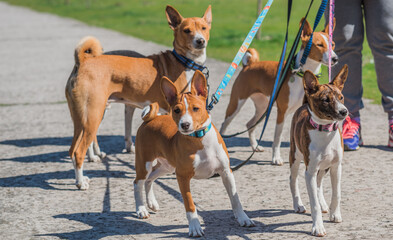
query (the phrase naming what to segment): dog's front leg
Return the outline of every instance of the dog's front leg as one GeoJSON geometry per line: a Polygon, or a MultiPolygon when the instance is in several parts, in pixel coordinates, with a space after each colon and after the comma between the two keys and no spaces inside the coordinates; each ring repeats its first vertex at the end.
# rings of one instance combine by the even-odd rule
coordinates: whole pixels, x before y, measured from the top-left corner
{"type": "Polygon", "coordinates": [[[229,167],[226,169],[220,174],[224,185],[229,196],[234,214],[235,217],[240,225],[240,226],[245,227],[250,227],[255,226],[254,222],[250,219],[249,218],[244,211],[240,202],[239,197],[237,193],[234,176],[232,172],[229,168],[229,167]]]}
{"type": "Polygon", "coordinates": [[[343,221],[342,220],[340,208],[341,192],[341,173],[342,169],[341,162],[340,162],[335,165],[331,167],[330,171],[332,187],[332,196],[330,208],[330,221],[338,223],[343,221]]]}
{"type": "Polygon", "coordinates": [[[135,151],[135,147],[132,140],[132,122],[133,116],[135,109],[134,107],[127,105],[125,105],[125,138],[124,136],[125,142],[125,148],[126,152],[129,152],[134,153],[135,151]]]}
{"type": "Polygon", "coordinates": [[[194,204],[190,190],[190,183],[191,177],[189,176],[179,176],[177,172],[177,179],[182,196],[184,204],[186,210],[186,214],[189,224],[189,236],[192,237],[200,237],[204,235],[204,232],[201,227],[198,217],[197,210],[194,204]]]}
{"type": "Polygon", "coordinates": [[[317,179],[317,174],[318,170],[316,166],[315,165],[317,164],[310,164],[307,169],[305,173],[305,177],[306,181],[307,189],[310,201],[311,208],[311,212],[313,223],[312,230],[311,234],[317,236],[322,236],[326,235],[326,231],[323,225],[322,213],[321,210],[318,198],[317,179]]]}

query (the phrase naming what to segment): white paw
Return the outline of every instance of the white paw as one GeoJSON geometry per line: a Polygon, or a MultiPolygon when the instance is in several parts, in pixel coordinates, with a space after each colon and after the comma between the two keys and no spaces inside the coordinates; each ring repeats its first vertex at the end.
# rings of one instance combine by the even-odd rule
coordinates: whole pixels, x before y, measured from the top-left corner
{"type": "Polygon", "coordinates": [[[101,151],[99,155],[98,156],[102,159],[104,159],[105,158],[107,154],[106,153],[101,151]]]}
{"type": "Polygon", "coordinates": [[[276,165],[281,166],[283,165],[283,161],[281,157],[273,157],[272,161],[272,165],[276,165]]]}
{"type": "Polygon", "coordinates": [[[302,205],[295,205],[294,207],[294,211],[297,213],[305,213],[306,212],[306,208],[302,205]]]}
{"type": "Polygon", "coordinates": [[[242,213],[237,216],[237,220],[240,226],[243,227],[251,227],[255,226],[255,223],[250,219],[249,218],[243,211],[242,213]]]}
{"type": "Polygon", "coordinates": [[[321,237],[322,237],[326,235],[326,231],[322,223],[315,223],[314,225],[313,223],[312,230],[311,234],[314,236],[321,237]]]}
{"type": "Polygon", "coordinates": [[[76,185],[79,190],[87,190],[89,188],[89,184],[90,180],[87,176],[84,176],[81,181],[77,182],[77,184],[76,185]]]}
{"type": "Polygon", "coordinates": [[[126,140],[125,145],[125,152],[131,153],[135,153],[135,147],[132,141],[130,141],[126,140]]]}
{"type": "Polygon", "coordinates": [[[94,156],[88,157],[88,162],[101,162],[101,158],[97,155],[92,155],[94,156]]]}
{"type": "Polygon", "coordinates": [[[321,207],[321,212],[324,213],[328,213],[329,211],[329,209],[326,203],[320,203],[321,207]]]}
{"type": "Polygon", "coordinates": [[[200,237],[204,235],[204,231],[202,229],[200,225],[200,223],[198,219],[192,219],[189,223],[189,236],[192,237],[200,237]]]}
{"type": "Polygon", "coordinates": [[[139,207],[138,207],[136,212],[138,217],[138,218],[143,219],[145,219],[149,217],[150,215],[148,211],[145,206],[141,206],[139,207]]]}
{"type": "Polygon", "coordinates": [[[159,209],[159,205],[154,197],[153,199],[147,198],[147,204],[150,209],[155,212],[157,212],[159,209]]]}
{"type": "Polygon", "coordinates": [[[256,146],[258,147],[254,146],[251,148],[256,151],[254,152],[264,152],[265,151],[263,147],[261,146],[256,146]]]}
{"type": "Polygon", "coordinates": [[[337,213],[331,213],[330,216],[330,221],[333,222],[337,223],[341,223],[342,221],[341,213],[337,212],[339,213],[335,212],[337,213]]]}

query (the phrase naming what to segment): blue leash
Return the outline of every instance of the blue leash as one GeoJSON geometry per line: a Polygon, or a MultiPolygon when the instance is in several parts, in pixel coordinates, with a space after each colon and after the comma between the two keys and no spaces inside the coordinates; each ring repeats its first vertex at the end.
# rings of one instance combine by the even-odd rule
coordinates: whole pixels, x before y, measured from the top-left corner
{"type": "Polygon", "coordinates": [[[269,0],[263,9],[263,10],[255,22],[241,46],[232,62],[220,84],[216,91],[212,96],[212,99],[209,105],[207,105],[207,110],[210,111],[212,110],[215,104],[217,104],[225,88],[227,87],[228,83],[235,72],[239,64],[251,43],[262,23],[266,15],[269,10],[271,5],[274,0],[269,0]]]}
{"type": "Polygon", "coordinates": [[[310,52],[313,38],[313,34],[321,19],[326,8],[328,0],[322,0],[321,4],[317,13],[317,15],[314,24],[312,33],[308,42],[306,46],[302,57],[300,62],[301,66],[305,64],[308,56],[310,52]]]}

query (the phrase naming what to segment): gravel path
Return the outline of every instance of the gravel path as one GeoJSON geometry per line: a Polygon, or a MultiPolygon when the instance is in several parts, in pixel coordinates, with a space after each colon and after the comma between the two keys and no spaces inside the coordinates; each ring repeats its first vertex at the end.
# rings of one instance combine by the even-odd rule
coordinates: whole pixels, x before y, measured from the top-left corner
{"type": "MultiPolygon", "coordinates": [[[[0,3],[0,200],[0,239],[129,239],[186,238],[188,230],[186,216],[176,181],[173,175],[159,179],[155,188],[161,210],[146,220],[138,220],[135,215],[132,180],[135,176],[133,155],[122,153],[123,143],[123,105],[112,105],[99,129],[99,142],[103,150],[109,154],[103,163],[85,163],[85,172],[92,180],[89,191],[78,191],[74,185],[74,171],[68,152],[73,130],[64,94],[65,84],[74,64],[73,51],[76,44],[83,36],[93,35],[100,39],[106,51],[121,49],[135,50],[143,54],[151,54],[168,48],[103,29],[89,26],[74,20],[0,3]]],[[[192,181],[192,190],[207,239],[299,239],[310,238],[311,214],[295,214],[292,209],[292,202],[289,187],[288,141],[289,137],[288,122],[284,131],[282,153],[285,163],[282,167],[270,165],[271,148],[275,116],[274,112],[264,139],[265,152],[257,153],[250,163],[235,173],[239,194],[245,210],[256,223],[256,228],[242,228],[237,225],[231,211],[229,200],[220,179],[192,181]]],[[[393,154],[385,146],[387,142],[387,126],[386,115],[380,106],[367,103],[362,113],[363,135],[366,145],[358,151],[344,153],[342,188],[342,204],[343,224],[328,223],[328,216],[324,214],[325,226],[328,233],[327,239],[393,239],[393,233],[393,154]]],[[[227,141],[232,164],[239,163],[251,154],[247,136],[243,135],[227,141]]],[[[209,59],[208,64],[211,71],[211,86],[214,91],[229,64],[209,59]]],[[[242,129],[254,110],[249,101],[230,127],[230,131],[242,129]]],[[[229,87],[219,104],[213,112],[213,121],[220,127],[228,101],[229,87]]],[[[300,180],[301,193],[305,204],[310,209],[303,176],[300,180]]],[[[137,110],[133,132],[140,124],[140,110],[137,110]]],[[[330,199],[330,184],[326,184],[326,199],[330,199]]]]}

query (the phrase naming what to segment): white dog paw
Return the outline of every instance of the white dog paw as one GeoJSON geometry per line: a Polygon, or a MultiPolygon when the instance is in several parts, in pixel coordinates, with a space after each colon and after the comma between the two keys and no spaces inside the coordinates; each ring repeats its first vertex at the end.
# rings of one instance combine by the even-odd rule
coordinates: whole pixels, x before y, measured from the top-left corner
{"type": "Polygon", "coordinates": [[[98,156],[102,159],[103,159],[108,155],[106,153],[101,151],[99,155],[98,156]]]}
{"type": "Polygon", "coordinates": [[[283,159],[280,157],[273,157],[272,162],[271,164],[274,165],[282,166],[283,164],[283,159]]]}
{"type": "Polygon", "coordinates": [[[155,212],[157,212],[159,209],[159,205],[157,201],[155,200],[157,199],[149,199],[148,197],[147,202],[147,204],[150,209],[155,212]]]}
{"type": "Polygon", "coordinates": [[[200,224],[198,219],[194,219],[190,221],[189,226],[189,236],[192,237],[202,237],[204,234],[204,232],[200,225],[200,224]]]}
{"type": "Polygon", "coordinates": [[[294,207],[294,211],[297,213],[305,213],[306,212],[306,208],[302,205],[295,205],[294,207]]]}
{"type": "Polygon", "coordinates": [[[84,176],[81,181],[77,182],[77,184],[76,185],[79,190],[87,190],[89,188],[89,184],[90,180],[87,176],[84,176]]]}
{"type": "Polygon", "coordinates": [[[322,237],[326,235],[326,231],[322,223],[317,224],[316,222],[314,225],[313,223],[312,230],[311,234],[314,236],[321,237],[322,237]]]}
{"type": "Polygon", "coordinates": [[[254,152],[264,152],[265,151],[263,147],[261,146],[256,146],[258,147],[254,146],[251,148],[256,151],[254,152]]]}
{"type": "Polygon", "coordinates": [[[138,218],[143,219],[145,219],[149,217],[150,215],[148,211],[145,206],[141,206],[139,207],[138,207],[136,212],[138,217],[138,218]]]}
{"type": "Polygon", "coordinates": [[[329,209],[327,205],[326,206],[326,202],[325,204],[320,204],[321,206],[321,212],[324,213],[328,213],[329,211],[329,209]]]}
{"type": "Polygon", "coordinates": [[[88,158],[89,163],[90,162],[101,162],[101,160],[100,156],[96,155],[94,155],[88,158]]]}
{"type": "Polygon", "coordinates": [[[125,144],[125,149],[123,151],[130,153],[135,153],[135,146],[132,142],[126,141],[125,144]]]}
{"type": "Polygon", "coordinates": [[[341,223],[342,221],[341,213],[331,213],[330,216],[330,221],[333,222],[337,223],[341,223]]]}
{"type": "Polygon", "coordinates": [[[240,226],[243,227],[251,227],[255,226],[255,224],[244,212],[238,215],[237,220],[240,226]]]}

